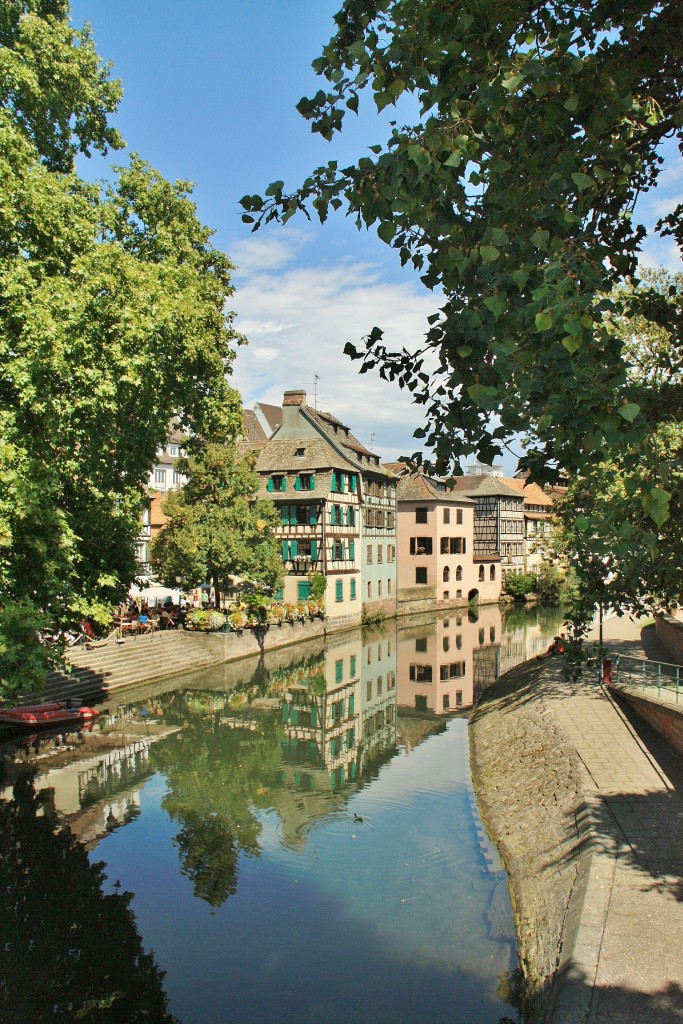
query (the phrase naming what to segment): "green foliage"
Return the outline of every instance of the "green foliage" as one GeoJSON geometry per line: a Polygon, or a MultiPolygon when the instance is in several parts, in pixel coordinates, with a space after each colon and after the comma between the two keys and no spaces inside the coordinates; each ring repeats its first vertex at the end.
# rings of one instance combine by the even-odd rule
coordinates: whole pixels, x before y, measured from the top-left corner
{"type": "Polygon", "coordinates": [[[0,9],[0,173],[3,183],[0,211],[0,437],[0,599],[3,604],[28,598],[62,622],[118,599],[136,574],[135,542],[145,501],[145,484],[172,417],[206,434],[229,413],[237,424],[240,414],[226,381],[238,340],[225,307],[231,292],[229,259],[211,246],[211,232],[198,221],[187,182],[169,183],[134,154],[108,185],[88,184],[73,171],[75,154],[121,148],[123,142],[106,119],[115,109],[122,90],[99,60],[87,31],[75,32],[68,22],[68,3],[61,0],[7,0],[0,9]]]}
{"type": "Polygon", "coordinates": [[[0,618],[0,697],[11,700],[17,692],[39,689],[44,683],[47,672],[55,660],[51,652],[38,643],[37,632],[48,624],[49,617],[28,600],[24,600],[6,605],[0,618]]]}
{"type": "Polygon", "coordinates": [[[177,468],[189,478],[185,488],[169,495],[162,508],[169,521],[152,545],[152,559],[159,578],[171,585],[177,576],[181,576],[187,586],[197,586],[211,579],[218,596],[230,576],[236,576],[276,590],[282,583],[283,569],[278,542],[273,532],[281,520],[272,502],[257,500],[258,478],[253,471],[251,460],[239,460],[232,440],[204,442],[197,438],[189,442],[191,451],[187,459],[180,460],[177,468]]]}
{"type": "MultiPolygon", "coordinates": [[[[315,131],[330,140],[364,96],[371,96],[377,110],[398,106],[389,137],[352,165],[340,168],[335,160],[313,171],[298,190],[289,193],[278,180],[264,194],[244,196],[245,220],[255,226],[299,212],[325,220],[329,209],[344,208],[360,227],[374,227],[399,258],[419,270],[424,284],[445,297],[439,314],[430,317],[422,350],[393,352],[376,326],[359,346],[349,342],[344,350],[362,365],[407,388],[425,411],[428,427],[419,431],[444,473],[473,452],[490,464],[519,432],[528,436],[522,467],[538,480],[553,479],[561,468],[577,474],[625,448],[640,448],[674,408],[680,423],[681,389],[651,378],[647,386],[633,376],[634,356],[613,324],[624,308],[614,285],[635,274],[645,230],[631,215],[638,194],[655,186],[662,169],[659,146],[667,136],[683,141],[683,7],[651,0],[626,0],[618,4],[480,0],[346,0],[335,18],[336,33],[313,66],[325,86],[297,107],[315,131]],[[403,127],[401,100],[406,94],[420,110],[419,122],[403,127]]],[[[658,526],[666,513],[670,489],[658,482],[662,465],[651,446],[646,472],[660,489],[642,495],[645,513],[658,526]]],[[[683,207],[673,201],[655,230],[683,242],[683,207]]],[[[647,319],[671,328],[676,352],[680,352],[680,316],[652,301],[647,319]]]]}
{"type": "Polygon", "coordinates": [[[529,594],[535,591],[536,578],[533,574],[514,573],[510,573],[505,577],[504,587],[504,591],[516,600],[523,600],[529,594]]]}
{"type": "Polygon", "coordinates": [[[308,574],[308,578],[311,584],[311,595],[313,599],[319,602],[323,602],[327,586],[327,578],[324,574],[317,572],[312,572],[308,574]]]}
{"type": "Polygon", "coordinates": [[[555,566],[546,563],[541,565],[535,574],[533,589],[538,596],[541,603],[547,606],[556,606],[562,603],[565,584],[565,575],[555,566]]]}
{"type": "Polygon", "coordinates": [[[363,606],[361,613],[361,621],[362,625],[378,625],[384,622],[386,618],[386,611],[382,608],[378,608],[371,612],[366,606],[363,606]]]}

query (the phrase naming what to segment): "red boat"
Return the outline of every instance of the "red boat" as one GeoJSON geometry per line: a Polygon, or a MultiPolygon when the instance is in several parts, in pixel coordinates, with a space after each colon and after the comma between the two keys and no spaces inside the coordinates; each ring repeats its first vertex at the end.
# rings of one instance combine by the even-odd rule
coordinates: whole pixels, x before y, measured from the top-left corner
{"type": "Polygon", "coordinates": [[[98,711],[86,706],[70,706],[70,702],[54,702],[38,705],[29,705],[8,709],[0,709],[0,722],[17,726],[25,726],[33,728],[39,725],[52,725],[71,724],[91,721],[99,715],[98,711]]]}

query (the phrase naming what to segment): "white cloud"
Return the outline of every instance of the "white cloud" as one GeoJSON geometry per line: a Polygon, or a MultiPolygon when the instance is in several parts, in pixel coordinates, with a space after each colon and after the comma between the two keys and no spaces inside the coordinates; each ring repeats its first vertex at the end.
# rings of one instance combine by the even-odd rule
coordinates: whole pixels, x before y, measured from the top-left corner
{"type": "Polygon", "coordinates": [[[235,276],[236,291],[231,303],[237,314],[236,328],[259,343],[239,349],[234,368],[233,381],[248,408],[258,401],[279,405],[285,390],[303,388],[308,392],[308,402],[334,414],[349,426],[355,435],[385,459],[394,459],[400,454],[411,454],[421,446],[411,435],[424,422],[422,408],[412,404],[410,393],[382,379],[373,371],[359,375],[358,365],[342,353],[347,341],[357,344],[375,325],[383,328],[389,349],[419,349],[428,326],[426,318],[438,308],[439,296],[425,291],[417,280],[404,283],[387,283],[376,264],[349,261],[304,265],[297,238],[278,242],[278,261],[274,261],[269,239],[263,258],[257,253],[258,237],[248,243],[251,251],[247,262],[236,258],[242,269],[235,276]]]}

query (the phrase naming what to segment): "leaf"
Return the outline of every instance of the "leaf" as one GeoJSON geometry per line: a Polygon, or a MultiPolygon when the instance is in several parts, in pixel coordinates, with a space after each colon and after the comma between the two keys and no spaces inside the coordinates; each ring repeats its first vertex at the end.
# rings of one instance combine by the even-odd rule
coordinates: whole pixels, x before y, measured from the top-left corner
{"type": "Polygon", "coordinates": [[[270,184],[266,190],[265,195],[273,197],[280,195],[284,187],[284,183],[281,179],[270,184]]]}
{"type": "Polygon", "coordinates": [[[540,311],[535,316],[535,320],[536,330],[540,332],[546,331],[551,329],[553,325],[553,319],[551,314],[546,311],[540,311]]]}
{"type": "Polygon", "coordinates": [[[386,243],[391,244],[395,234],[396,229],[392,221],[383,221],[378,228],[377,233],[380,239],[386,243]]]}
{"type": "Polygon", "coordinates": [[[444,162],[444,166],[457,167],[461,164],[463,159],[463,155],[457,151],[453,151],[450,155],[446,161],[444,162]]]}
{"type": "Polygon", "coordinates": [[[550,234],[548,230],[538,229],[530,236],[530,241],[536,248],[543,249],[547,249],[550,238],[550,234]]]}
{"type": "Polygon", "coordinates": [[[627,403],[619,407],[618,412],[623,418],[629,422],[633,422],[640,412],[640,406],[636,403],[627,403]]]}
{"type": "Polygon", "coordinates": [[[496,295],[490,296],[484,299],[484,304],[494,315],[497,319],[506,311],[507,305],[506,295],[500,293],[496,295]]]}
{"type": "Polygon", "coordinates": [[[481,408],[491,411],[497,408],[499,401],[499,397],[497,389],[479,384],[475,384],[467,387],[467,393],[474,403],[481,408]]]}
{"type": "Polygon", "coordinates": [[[579,98],[578,94],[574,94],[568,98],[563,105],[566,110],[570,112],[574,112],[578,109],[579,103],[579,98]]]}
{"type": "Polygon", "coordinates": [[[669,492],[657,486],[650,489],[650,493],[644,496],[642,502],[644,510],[656,524],[660,528],[669,517],[669,507],[672,496],[669,492]]]}
{"type": "Polygon", "coordinates": [[[500,255],[499,249],[492,245],[482,244],[479,248],[480,255],[482,263],[488,264],[496,261],[500,255]]]}
{"type": "Polygon", "coordinates": [[[529,279],[529,273],[524,270],[520,269],[515,271],[510,276],[520,292],[523,290],[529,279]]]}
{"type": "Polygon", "coordinates": [[[573,172],[571,177],[580,193],[595,185],[595,180],[587,174],[580,172],[573,172]]]}
{"type": "Polygon", "coordinates": [[[583,343],[581,337],[568,335],[561,339],[563,347],[571,354],[577,351],[581,348],[583,343]]]}
{"type": "Polygon", "coordinates": [[[502,81],[503,88],[510,92],[515,92],[520,85],[524,80],[524,77],[520,74],[513,74],[502,81]]]}

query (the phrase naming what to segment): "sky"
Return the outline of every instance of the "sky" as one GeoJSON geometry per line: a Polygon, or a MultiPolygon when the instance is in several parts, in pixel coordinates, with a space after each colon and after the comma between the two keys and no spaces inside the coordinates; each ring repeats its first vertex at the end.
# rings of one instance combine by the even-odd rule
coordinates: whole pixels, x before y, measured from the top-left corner
{"type": "MultiPolygon", "coordinates": [[[[239,349],[232,380],[248,409],[257,401],[280,405],[284,390],[303,388],[318,408],[334,414],[386,461],[420,450],[412,432],[423,424],[421,408],[412,404],[408,393],[370,373],[362,375],[342,350],[347,341],[356,343],[376,325],[382,327],[389,347],[417,349],[427,328],[426,318],[439,307],[439,295],[426,290],[413,270],[401,267],[397,255],[370,230],[358,231],[352,221],[339,214],[320,226],[297,215],[285,225],[269,225],[254,233],[241,220],[240,197],[263,192],[270,182],[281,179],[294,190],[314,168],[332,159],[353,163],[367,146],[385,141],[387,122],[398,114],[390,108],[378,117],[372,110],[345,119],[345,131],[331,144],[319,138],[294,108],[302,96],[312,96],[321,85],[310,66],[334,32],[333,16],[341,0],[131,0],[72,0],[72,21],[77,27],[89,21],[100,58],[114,62],[112,74],[123,82],[124,98],[113,121],[130,147],[168,178],[192,180],[200,220],[215,230],[214,244],[228,253],[234,264],[236,328],[248,336],[249,345],[239,349]]],[[[666,168],[656,192],[643,198],[637,212],[649,223],[683,200],[683,163],[669,146],[666,168]]],[[[645,246],[642,263],[682,269],[671,240],[655,240],[645,246]]],[[[89,177],[103,177],[108,170],[99,157],[81,163],[78,170],[89,177]]],[[[505,472],[513,473],[517,461],[512,452],[501,461],[505,472]]],[[[121,152],[109,157],[109,163],[126,162],[121,152]]]]}

